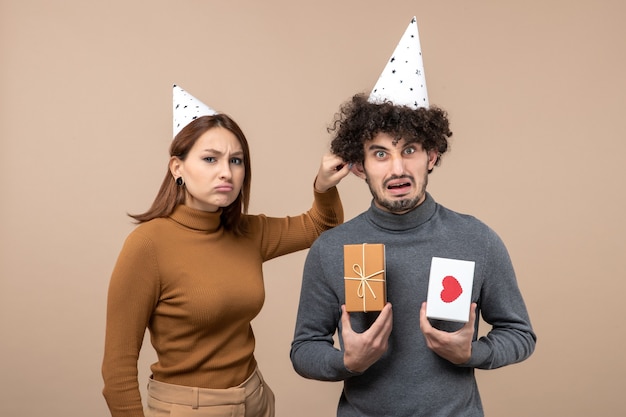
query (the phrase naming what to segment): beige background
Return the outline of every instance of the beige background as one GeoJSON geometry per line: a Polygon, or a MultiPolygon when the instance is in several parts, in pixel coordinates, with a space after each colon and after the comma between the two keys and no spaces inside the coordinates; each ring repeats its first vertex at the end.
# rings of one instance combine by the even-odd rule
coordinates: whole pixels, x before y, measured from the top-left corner
{"type": "MultiPolygon", "coordinates": [[[[172,1],[0,0],[0,185],[3,192],[0,219],[0,416],[107,416],[100,375],[108,278],[123,241],[133,226],[125,213],[143,211],[150,205],[165,172],[171,131],[171,84],[176,82],[211,106],[234,116],[251,140],[254,174],[251,213],[296,214],[310,206],[312,180],[329,139],[325,129],[339,104],[357,92],[370,90],[413,14],[418,18],[430,99],[449,111],[454,134],[451,151],[431,176],[430,191],[439,202],[458,211],[472,213],[492,226],[508,244],[539,340],[535,354],[525,363],[498,370],[477,372],[486,411],[491,416],[624,416],[626,380],[624,302],[625,209],[624,184],[626,65],[626,7],[621,0],[435,1],[172,1]]],[[[288,356],[298,300],[301,270],[305,251],[266,263],[267,303],[255,324],[261,368],[277,394],[278,416],[333,416],[341,384],[307,381],[294,374],[288,356]]],[[[339,185],[348,219],[364,209],[371,199],[365,185],[352,176],[339,185]]],[[[141,359],[143,379],[154,356],[147,347],[141,359]]]]}

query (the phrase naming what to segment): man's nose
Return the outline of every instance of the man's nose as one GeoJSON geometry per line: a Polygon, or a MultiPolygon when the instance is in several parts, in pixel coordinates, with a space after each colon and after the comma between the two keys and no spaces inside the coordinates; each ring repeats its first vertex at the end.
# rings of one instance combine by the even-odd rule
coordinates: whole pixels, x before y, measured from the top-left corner
{"type": "Polygon", "coordinates": [[[403,174],[404,172],[404,159],[399,156],[393,156],[391,159],[391,169],[393,174],[398,176],[403,174]]]}

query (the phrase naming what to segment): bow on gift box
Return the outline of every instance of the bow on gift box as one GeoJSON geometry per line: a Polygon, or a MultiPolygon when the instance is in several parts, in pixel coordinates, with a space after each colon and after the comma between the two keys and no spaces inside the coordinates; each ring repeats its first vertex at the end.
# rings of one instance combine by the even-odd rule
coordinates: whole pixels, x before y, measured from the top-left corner
{"type": "Polygon", "coordinates": [[[372,295],[374,299],[377,299],[376,294],[369,282],[385,282],[384,276],[381,280],[372,277],[383,274],[386,270],[382,269],[373,273],[366,275],[365,257],[365,242],[362,246],[362,266],[356,262],[352,266],[353,271],[358,277],[344,277],[345,280],[359,281],[357,289],[357,297],[363,300],[363,312],[367,312],[367,307],[366,302],[367,298],[366,293],[367,295],[366,287],[372,295]]]}

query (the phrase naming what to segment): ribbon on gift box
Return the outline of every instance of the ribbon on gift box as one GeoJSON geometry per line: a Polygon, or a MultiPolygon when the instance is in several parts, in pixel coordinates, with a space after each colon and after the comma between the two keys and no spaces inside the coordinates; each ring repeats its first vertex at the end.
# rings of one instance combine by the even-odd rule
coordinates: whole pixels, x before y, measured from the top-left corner
{"type": "Polygon", "coordinates": [[[366,243],[362,243],[362,266],[356,263],[352,265],[352,269],[358,277],[344,277],[344,280],[356,280],[360,281],[357,290],[357,297],[362,298],[363,302],[363,311],[367,313],[366,302],[366,287],[370,291],[374,299],[378,299],[369,282],[372,281],[381,282],[385,282],[385,279],[378,279],[372,278],[378,275],[382,274],[386,271],[383,269],[365,276],[366,271],[365,264],[365,247],[366,243]]]}

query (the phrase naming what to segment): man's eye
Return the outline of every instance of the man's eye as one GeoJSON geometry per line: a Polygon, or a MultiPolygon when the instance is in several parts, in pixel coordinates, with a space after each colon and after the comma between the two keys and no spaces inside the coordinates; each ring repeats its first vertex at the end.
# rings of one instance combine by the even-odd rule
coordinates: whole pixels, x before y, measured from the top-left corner
{"type": "Polygon", "coordinates": [[[407,154],[412,154],[416,152],[415,148],[406,148],[404,152],[407,154]]]}
{"type": "Polygon", "coordinates": [[[244,159],[235,157],[236,158],[231,158],[231,163],[237,165],[241,165],[243,164],[243,160],[244,159]]]}
{"type": "Polygon", "coordinates": [[[377,158],[381,158],[385,157],[386,153],[383,151],[377,151],[375,154],[375,155],[377,158]]]}

